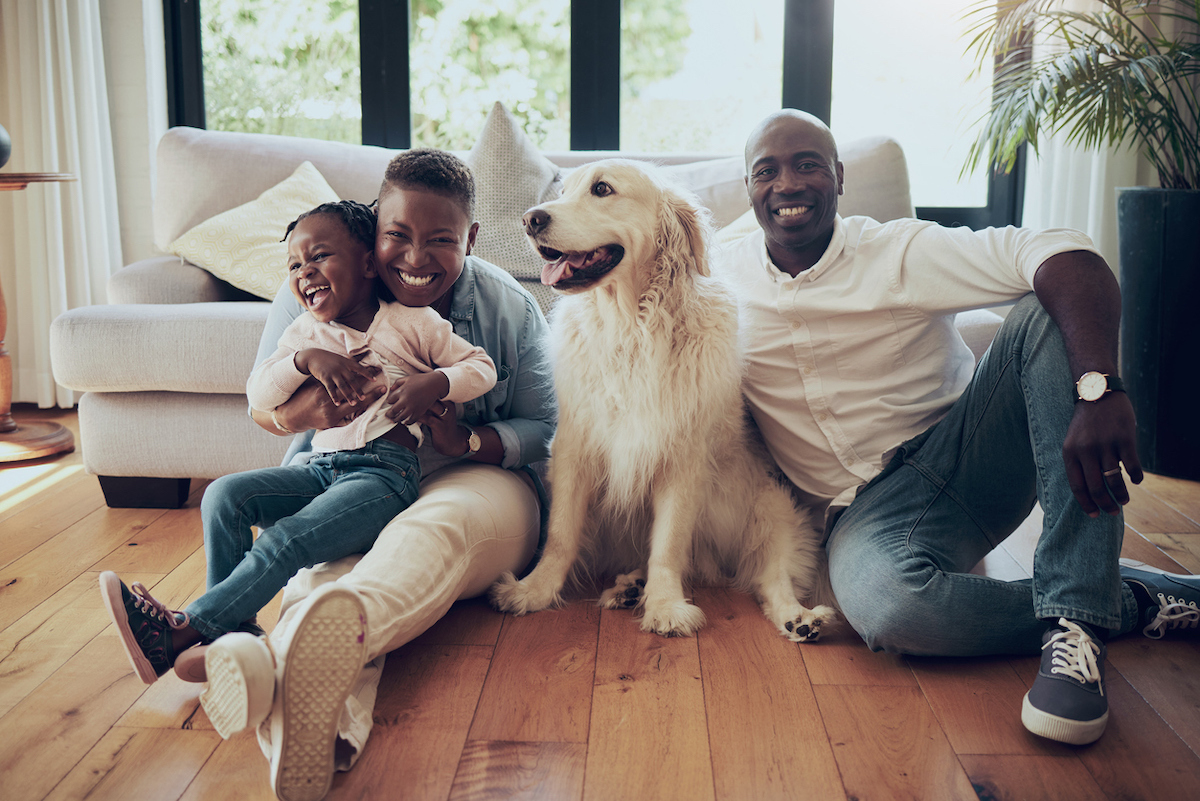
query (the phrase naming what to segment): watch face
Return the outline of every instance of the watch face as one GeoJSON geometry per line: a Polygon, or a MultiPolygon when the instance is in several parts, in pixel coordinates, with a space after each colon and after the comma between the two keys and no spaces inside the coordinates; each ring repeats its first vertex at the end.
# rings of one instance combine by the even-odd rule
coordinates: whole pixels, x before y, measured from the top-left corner
{"type": "Polygon", "coordinates": [[[1092,372],[1084,373],[1077,382],[1077,391],[1081,399],[1088,401],[1093,401],[1097,400],[1104,395],[1107,390],[1107,381],[1106,376],[1098,372],[1092,372]]]}

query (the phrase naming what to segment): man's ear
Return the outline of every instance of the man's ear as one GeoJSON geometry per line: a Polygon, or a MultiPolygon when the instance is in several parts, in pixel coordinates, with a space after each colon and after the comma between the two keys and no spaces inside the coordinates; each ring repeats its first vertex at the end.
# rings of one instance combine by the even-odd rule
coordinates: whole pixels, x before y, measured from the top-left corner
{"type": "Polygon", "coordinates": [[[470,255],[479,229],[479,222],[473,222],[468,230],[466,246],[466,255],[470,255]]]}
{"type": "Polygon", "coordinates": [[[839,196],[844,194],[844,167],[842,162],[838,161],[835,168],[837,181],[837,192],[839,196]]]}

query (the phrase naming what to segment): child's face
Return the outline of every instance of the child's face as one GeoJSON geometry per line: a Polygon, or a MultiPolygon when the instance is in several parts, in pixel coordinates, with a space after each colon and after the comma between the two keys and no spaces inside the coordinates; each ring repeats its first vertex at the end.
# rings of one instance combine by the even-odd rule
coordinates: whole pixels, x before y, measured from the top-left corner
{"type": "Polygon", "coordinates": [[[372,252],[352,236],[339,218],[329,214],[317,214],[305,218],[296,225],[288,240],[288,269],[290,289],[305,309],[321,322],[334,321],[363,330],[369,325],[379,306],[372,286],[376,273],[372,252]]]}
{"type": "Polygon", "coordinates": [[[403,305],[417,307],[434,305],[447,294],[461,274],[466,256],[470,253],[478,228],[458,202],[437,192],[391,187],[379,202],[375,255],[383,282],[403,305]]]}

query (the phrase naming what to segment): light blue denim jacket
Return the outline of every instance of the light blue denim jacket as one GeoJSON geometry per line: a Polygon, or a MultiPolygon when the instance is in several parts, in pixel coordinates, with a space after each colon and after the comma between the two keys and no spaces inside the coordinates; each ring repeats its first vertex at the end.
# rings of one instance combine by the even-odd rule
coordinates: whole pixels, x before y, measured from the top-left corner
{"type": "MultiPolygon", "coordinates": [[[[450,320],[457,335],[484,349],[497,365],[498,380],[492,391],[464,405],[464,420],[471,425],[489,425],[498,432],[504,448],[503,468],[518,468],[545,460],[549,455],[549,445],[555,429],[557,417],[547,323],[534,298],[506,271],[481,259],[467,255],[462,273],[452,290],[450,320]]],[[[304,311],[285,283],[273,301],[259,346],[256,365],[274,352],[285,328],[304,311]]],[[[296,435],[283,464],[287,464],[298,454],[311,450],[312,431],[296,435]]],[[[439,467],[453,460],[443,460],[439,467]]]]}

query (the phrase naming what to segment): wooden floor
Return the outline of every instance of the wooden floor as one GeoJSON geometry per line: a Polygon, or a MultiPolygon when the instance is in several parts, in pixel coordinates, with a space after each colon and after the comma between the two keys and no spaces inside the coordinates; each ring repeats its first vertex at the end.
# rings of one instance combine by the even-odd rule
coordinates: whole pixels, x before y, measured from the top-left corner
{"type": "MultiPolygon", "coordinates": [[[[1105,737],[1090,747],[1072,748],[1037,739],[1020,727],[1019,705],[1038,664],[1036,658],[905,659],[871,653],[848,631],[806,647],[783,641],[744,595],[713,587],[694,595],[710,622],[695,638],[667,639],[641,633],[628,612],[600,611],[586,601],[522,618],[500,615],[478,601],[460,603],[433,630],[389,656],[375,712],[375,728],[358,767],[335,778],[331,799],[750,799],[1198,799],[1200,793],[1200,640],[1155,642],[1130,636],[1110,644],[1107,677],[1112,714],[1105,737]]],[[[0,471],[0,799],[270,799],[267,764],[250,736],[221,741],[197,704],[199,688],[169,675],[148,689],[131,673],[98,596],[97,573],[111,568],[179,609],[204,589],[204,561],[197,486],[186,508],[172,511],[107,509],[95,478],[83,473],[78,454],[0,471]]],[[[1200,484],[1148,476],[1127,512],[1126,553],[1164,568],[1200,572],[1200,484]]],[[[1038,521],[1032,520],[979,569],[1004,578],[1028,576],[1038,521]]],[[[73,414],[24,410],[23,414],[75,424],[73,414]]],[[[269,627],[278,615],[275,604],[262,616],[269,627]]]]}

